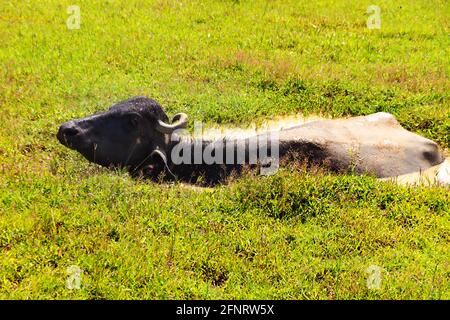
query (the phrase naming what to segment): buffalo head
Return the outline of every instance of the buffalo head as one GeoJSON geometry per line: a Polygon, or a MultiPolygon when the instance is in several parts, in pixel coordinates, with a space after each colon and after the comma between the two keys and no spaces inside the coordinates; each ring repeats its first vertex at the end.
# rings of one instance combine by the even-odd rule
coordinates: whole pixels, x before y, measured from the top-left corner
{"type": "Polygon", "coordinates": [[[80,119],[72,120],[62,124],[57,134],[58,140],[64,145],[79,152],[88,160],[103,166],[128,168],[133,172],[145,166],[157,166],[158,163],[167,164],[167,152],[171,134],[174,130],[187,127],[187,116],[183,113],[179,113],[174,116],[171,124],[168,123],[168,118],[160,105],[154,100],[144,97],[135,97],[113,105],[109,110],[80,119]]]}

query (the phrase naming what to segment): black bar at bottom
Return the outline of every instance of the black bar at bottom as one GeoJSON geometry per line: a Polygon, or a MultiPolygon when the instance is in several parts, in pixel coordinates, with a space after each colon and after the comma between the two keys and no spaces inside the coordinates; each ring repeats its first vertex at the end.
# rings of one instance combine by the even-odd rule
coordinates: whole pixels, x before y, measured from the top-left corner
{"type": "Polygon", "coordinates": [[[16,317],[23,313],[27,313],[31,311],[34,316],[42,315],[46,316],[57,315],[61,316],[69,314],[76,317],[94,313],[105,316],[123,317],[127,319],[133,314],[139,314],[140,318],[147,319],[159,318],[172,319],[293,319],[294,314],[296,319],[308,319],[326,316],[352,316],[362,319],[368,316],[373,317],[384,317],[394,311],[404,316],[411,314],[416,315],[421,312],[437,314],[449,309],[449,301],[354,301],[319,301],[243,300],[196,300],[190,301],[176,300],[124,301],[40,301],[0,301],[0,312],[5,315],[9,310],[16,317]]]}

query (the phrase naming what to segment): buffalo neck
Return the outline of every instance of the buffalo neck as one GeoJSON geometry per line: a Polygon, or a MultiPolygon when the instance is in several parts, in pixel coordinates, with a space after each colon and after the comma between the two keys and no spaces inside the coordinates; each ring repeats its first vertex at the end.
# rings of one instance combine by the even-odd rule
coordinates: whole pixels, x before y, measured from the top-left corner
{"type": "Polygon", "coordinates": [[[202,181],[206,184],[213,184],[222,181],[233,172],[240,173],[244,167],[254,167],[263,164],[267,164],[268,158],[278,160],[279,154],[278,144],[276,149],[273,141],[268,141],[268,135],[260,135],[247,138],[237,139],[227,139],[225,138],[216,140],[206,139],[195,139],[191,137],[176,138],[171,141],[167,150],[168,166],[177,179],[185,181],[194,182],[202,181]]]}

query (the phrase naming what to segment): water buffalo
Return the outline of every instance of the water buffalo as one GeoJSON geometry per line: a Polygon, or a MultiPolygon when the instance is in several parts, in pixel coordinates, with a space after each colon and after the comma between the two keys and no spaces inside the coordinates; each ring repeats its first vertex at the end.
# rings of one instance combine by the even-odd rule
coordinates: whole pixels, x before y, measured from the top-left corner
{"type": "Polygon", "coordinates": [[[248,164],[263,167],[278,165],[279,160],[288,159],[323,165],[337,172],[355,172],[359,174],[372,174],[381,178],[395,176],[426,169],[443,162],[444,158],[436,143],[406,130],[402,128],[393,116],[387,113],[377,113],[367,116],[344,119],[316,121],[252,137],[214,140],[193,139],[182,133],[187,124],[187,114],[177,113],[170,122],[162,107],[154,100],[144,97],[135,97],[128,100],[117,103],[104,112],[80,119],[68,121],[60,126],[57,137],[62,144],[81,153],[89,161],[108,167],[126,167],[132,175],[153,178],[162,177],[192,182],[202,181],[207,184],[213,184],[221,181],[233,172],[239,172],[248,164]]]}

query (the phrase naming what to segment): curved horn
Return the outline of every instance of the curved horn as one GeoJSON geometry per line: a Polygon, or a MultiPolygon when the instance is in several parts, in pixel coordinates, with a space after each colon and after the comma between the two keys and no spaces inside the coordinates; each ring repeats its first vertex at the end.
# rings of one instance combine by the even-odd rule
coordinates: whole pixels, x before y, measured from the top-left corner
{"type": "Polygon", "coordinates": [[[172,122],[172,124],[168,124],[160,120],[157,121],[157,125],[156,129],[160,132],[166,134],[171,134],[174,130],[182,128],[186,128],[187,124],[187,120],[188,118],[186,114],[184,113],[178,113],[173,117],[172,122]]]}

